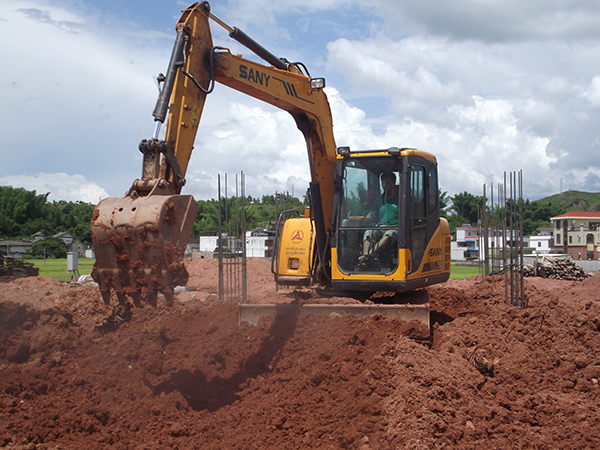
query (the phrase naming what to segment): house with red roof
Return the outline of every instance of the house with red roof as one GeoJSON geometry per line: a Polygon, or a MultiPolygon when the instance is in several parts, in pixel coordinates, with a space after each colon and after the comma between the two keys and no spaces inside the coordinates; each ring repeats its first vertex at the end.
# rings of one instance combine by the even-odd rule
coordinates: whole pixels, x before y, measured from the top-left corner
{"type": "Polygon", "coordinates": [[[554,230],[554,246],[553,251],[556,253],[570,254],[574,260],[596,260],[600,259],[600,212],[582,212],[572,211],[551,218],[554,230]]]}

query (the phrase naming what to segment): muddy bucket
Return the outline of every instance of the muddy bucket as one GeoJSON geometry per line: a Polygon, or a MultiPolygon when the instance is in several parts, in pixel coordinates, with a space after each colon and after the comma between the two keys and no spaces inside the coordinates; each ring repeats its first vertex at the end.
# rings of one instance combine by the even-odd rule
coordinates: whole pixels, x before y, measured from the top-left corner
{"type": "Polygon", "coordinates": [[[168,306],[173,303],[175,286],[187,284],[189,276],[182,261],[197,211],[196,203],[191,195],[152,195],[144,197],[127,196],[122,198],[109,198],[100,202],[95,209],[92,218],[91,231],[96,260],[92,273],[93,279],[98,283],[104,302],[110,304],[112,288],[120,304],[125,304],[129,296],[138,307],[143,301],[156,306],[158,292],[162,292],[168,306]]]}

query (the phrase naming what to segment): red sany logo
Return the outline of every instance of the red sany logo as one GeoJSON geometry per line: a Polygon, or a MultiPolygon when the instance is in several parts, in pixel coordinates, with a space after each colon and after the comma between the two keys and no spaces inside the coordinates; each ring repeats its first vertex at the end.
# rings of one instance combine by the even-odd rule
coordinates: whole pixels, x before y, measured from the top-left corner
{"type": "Polygon", "coordinates": [[[293,243],[297,244],[301,242],[302,242],[304,235],[302,231],[301,230],[297,230],[293,232],[292,235],[291,239],[293,243]]]}

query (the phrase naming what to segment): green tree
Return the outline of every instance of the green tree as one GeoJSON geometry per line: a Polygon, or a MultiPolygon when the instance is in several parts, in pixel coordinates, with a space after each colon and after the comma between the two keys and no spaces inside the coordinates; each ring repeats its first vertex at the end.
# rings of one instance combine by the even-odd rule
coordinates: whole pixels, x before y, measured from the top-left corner
{"type": "Polygon", "coordinates": [[[62,258],[66,258],[67,248],[63,241],[59,239],[53,238],[48,238],[37,242],[33,244],[29,255],[25,255],[28,257],[37,258],[54,258],[58,259],[62,258]]]}
{"type": "MultiPolygon", "coordinates": [[[[277,219],[277,215],[285,209],[296,209],[302,214],[306,205],[298,198],[283,194],[261,196],[261,199],[248,196],[244,199],[235,197],[221,198],[221,222],[224,230],[233,230],[240,226],[241,217],[236,217],[237,212],[241,207],[242,200],[244,200],[246,228],[247,230],[259,228],[268,229],[273,227],[277,219]],[[225,220],[229,216],[229,223],[225,220]]],[[[219,204],[217,200],[212,199],[207,201],[201,200],[196,201],[198,211],[191,235],[193,237],[197,237],[208,232],[216,232],[218,226],[219,210],[219,204]]]]}
{"type": "Polygon", "coordinates": [[[46,216],[46,201],[49,193],[41,195],[36,194],[36,191],[28,191],[22,188],[15,188],[8,186],[4,186],[0,188],[0,235],[8,237],[26,237],[28,231],[35,228],[33,224],[40,226],[42,222],[38,219],[44,220],[46,216]]]}
{"type": "MultiPolygon", "coordinates": [[[[465,192],[457,194],[449,198],[452,202],[451,206],[446,206],[443,211],[442,216],[447,218],[450,227],[450,231],[454,233],[456,228],[468,223],[476,227],[478,221],[480,208],[484,205],[484,200],[482,196],[476,196],[465,191],[465,192]]],[[[440,197],[440,208],[443,202],[447,205],[448,199],[447,194],[443,193],[440,197]]]]}
{"type": "Polygon", "coordinates": [[[39,195],[34,191],[28,191],[22,188],[15,188],[3,185],[0,189],[0,235],[11,238],[28,238],[41,231],[50,236],[58,232],[66,231],[80,239],[85,243],[91,243],[91,228],[90,223],[94,205],[82,202],[69,202],[63,201],[48,203],[47,198],[49,193],[39,195]]]}
{"type": "Polygon", "coordinates": [[[451,200],[449,196],[447,195],[447,191],[441,191],[440,189],[439,194],[439,202],[440,216],[443,217],[447,218],[448,214],[448,210],[449,204],[451,200]]]}
{"type": "Polygon", "coordinates": [[[476,196],[465,191],[465,192],[457,194],[452,197],[452,205],[450,208],[454,215],[465,219],[465,223],[469,223],[473,225],[476,225],[479,218],[479,210],[484,204],[484,198],[481,196],[476,196]]]}

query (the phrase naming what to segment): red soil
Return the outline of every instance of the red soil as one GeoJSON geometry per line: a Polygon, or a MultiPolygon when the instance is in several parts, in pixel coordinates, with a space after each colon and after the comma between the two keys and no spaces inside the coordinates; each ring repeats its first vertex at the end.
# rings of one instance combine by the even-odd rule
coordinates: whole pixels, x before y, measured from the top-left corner
{"type": "MultiPolygon", "coordinates": [[[[302,315],[295,319],[264,319],[257,327],[238,322],[236,305],[217,301],[217,261],[187,260],[191,290],[176,295],[174,307],[167,308],[160,299],[157,309],[148,306],[112,319],[115,331],[97,327],[113,310],[103,303],[97,287],[64,284],[47,277],[20,278],[0,285],[0,447],[14,449],[333,449],[530,448],[600,448],[600,274],[580,282],[526,278],[525,291],[528,308],[522,309],[504,304],[504,279],[500,277],[455,281],[428,288],[434,322],[430,341],[415,340],[415,324],[374,316],[364,319],[302,315]],[[497,364],[482,373],[472,364],[474,351],[497,364]]],[[[249,302],[289,301],[295,298],[316,298],[311,290],[275,292],[268,261],[252,259],[247,270],[249,302]]],[[[349,299],[329,298],[328,302],[354,301],[349,299]]]]}

